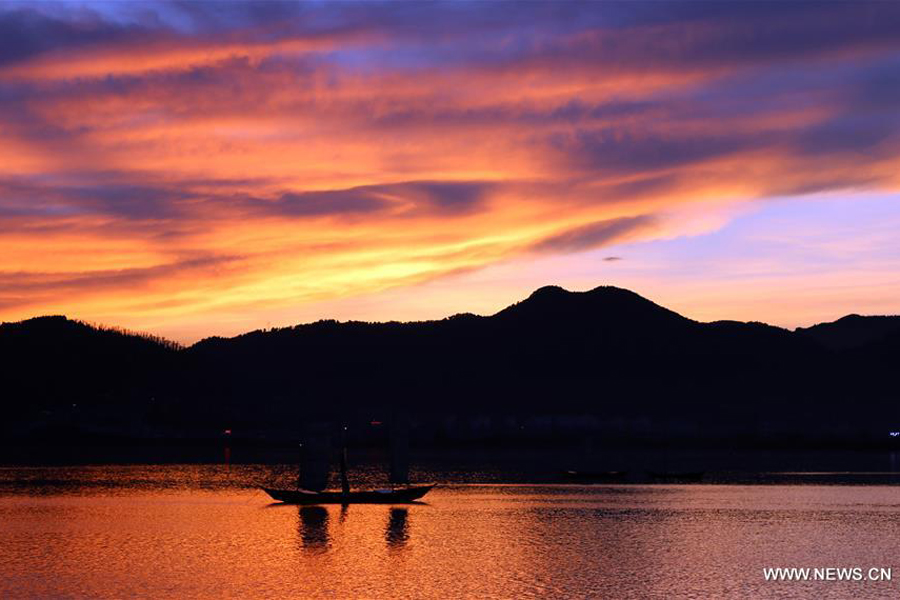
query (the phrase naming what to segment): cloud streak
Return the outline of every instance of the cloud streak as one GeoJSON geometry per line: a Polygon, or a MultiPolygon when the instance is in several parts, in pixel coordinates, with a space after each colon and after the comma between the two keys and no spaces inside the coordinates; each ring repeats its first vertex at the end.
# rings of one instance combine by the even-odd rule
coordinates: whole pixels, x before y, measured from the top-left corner
{"type": "Polygon", "coordinates": [[[601,221],[583,226],[549,237],[534,244],[532,248],[537,252],[558,253],[564,253],[579,252],[600,247],[621,241],[627,237],[653,225],[654,219],[648,216],[637,216],[601,221]]]}

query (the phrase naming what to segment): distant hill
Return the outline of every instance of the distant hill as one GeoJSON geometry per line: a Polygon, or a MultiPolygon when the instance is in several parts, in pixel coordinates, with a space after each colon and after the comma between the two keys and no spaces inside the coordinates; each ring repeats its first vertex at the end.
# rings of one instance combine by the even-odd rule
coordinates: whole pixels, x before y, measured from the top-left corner
{"type": "Polygon", "coordinates": [[[0,360],[3,366],[3,409],[9,425],[16,434],[27,433],[32,426],[44,420],[63,427],[77,420],[87,408],[107,413],[98,417],[98,421],[131,413],[134,401],[163,391],[160,373],[170,372],[176,361],[178,346],[161,338],[96,327],[60,316],[46,316],[15,323],[0,323],[0,360]]]}
{"type": "Polygon", "coordinates": [[[222,338],[208,338],[184,349],[156,338],[96,328],[60,317],[46,317],[0,326],[0,359],[7,368],[3,408],[10,417],[6,434],[14,438],[88,434],[133,437],[214,437],[226,428],[255,439],[291,440],[303,422],[322,419],[363,424],[389,417],[396,409],[410,413],[418,422],[417,435],[433,440],[564,438],[586,432],[614,441],[664,440],[736,442],[743,440],[872,440],[900,419],[892,366],[900,355],[900,335],[891,338],[890,318],[851,317],[794,332],[760,323],[691,321],[628,290],[607,286],[580,293],[549,286],[492,316],[460,315],[437,321],[377,323],[325,321],[222,338]]]}
{"type": "Polygon", "coordinates": [[[870,343],[880,341],[895,333],[900,333],[900,316],[863,316],[852,314],[833,322],[819,324],[806,328],[797,328],[797,332],[817,341],[823,345],[832,349],[841,350],[860,347],[870,343]]]}

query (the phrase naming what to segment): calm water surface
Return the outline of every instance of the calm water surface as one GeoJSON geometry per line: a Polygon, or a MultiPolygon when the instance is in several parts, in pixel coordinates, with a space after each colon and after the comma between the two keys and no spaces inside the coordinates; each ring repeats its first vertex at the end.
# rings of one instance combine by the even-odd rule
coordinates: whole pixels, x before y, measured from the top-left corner
{"type": "Polygon", "coordinates": [[[445,485],[426,496],[427,503],[405,506],[301,507],[271,504],[267,496],[246,486],[283,477],[274,467],[145,466],[66,469],[0,468],[0,598],[151,597],[204,598],[795,598],[897,598],[900,588],[900,488],[891,486],[659,485],[585,486],[557,485],[445,485]],[[893,567],[894,582],[765,582],[761,569],[771,567],[893,567]]]}

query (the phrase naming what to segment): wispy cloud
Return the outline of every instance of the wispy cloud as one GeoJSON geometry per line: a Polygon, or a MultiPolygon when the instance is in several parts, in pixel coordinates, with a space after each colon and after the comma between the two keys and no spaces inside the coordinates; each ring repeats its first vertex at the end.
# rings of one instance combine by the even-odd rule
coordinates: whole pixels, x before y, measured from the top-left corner
{"type": "Polygon", "coordinates": [[[588,250],[623,241],[630,235],[632,236],[641,230],[652,226],[654,218],[644,215],[634,217],[629,217],[607,220],[589,224],[558,234],[553,235],[534,244],[533,249],[539,252],[578,252],[588,250]]]}

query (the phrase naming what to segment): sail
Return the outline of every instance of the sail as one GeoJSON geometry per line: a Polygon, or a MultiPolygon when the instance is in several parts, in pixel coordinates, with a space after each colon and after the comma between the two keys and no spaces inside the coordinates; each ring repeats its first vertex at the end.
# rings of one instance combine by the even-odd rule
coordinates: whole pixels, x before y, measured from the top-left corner
{"type": "Polygon", "coordinates": [[[299,485],[302,489],[313,491],[321,491],[327,487],[330,473],[330,457],[331,449],[329,436],[326,427],[309,427],[303,437],[301,452],[301,463],[299,485]]]}
{"type": "Polygon", "coordinates": [[[396,484],[409,484],[409,426],[408,421],[403,415],[397,415],[392,420],[390,435],[390,482],[396,484]]]}

